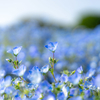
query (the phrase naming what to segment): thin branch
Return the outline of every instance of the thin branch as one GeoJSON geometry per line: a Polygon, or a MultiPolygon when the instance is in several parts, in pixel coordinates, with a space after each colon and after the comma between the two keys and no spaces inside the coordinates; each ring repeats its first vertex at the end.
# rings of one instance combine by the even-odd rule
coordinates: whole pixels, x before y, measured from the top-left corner
{"type": "MultiPolygon", "coordinates": [[[[53,54],[53,64],[52,68],[54,68],[54,51],[53,54]]],[[[54,74],[53,72],[53,77],[56,83],[57,83],[56,79],[54,75],[54,74]]]]}
{"type": "Polygon", "coordinates": [[[18,69],[17,58],[16,56],[16,58],[16,63],[18,69]]]}
{"type": "Polygon", "coordinates": [[[25,80],[21,77],[19,76],[21,80],[22,80],[27,83],[29,83],[29,82],[25,80]]]}

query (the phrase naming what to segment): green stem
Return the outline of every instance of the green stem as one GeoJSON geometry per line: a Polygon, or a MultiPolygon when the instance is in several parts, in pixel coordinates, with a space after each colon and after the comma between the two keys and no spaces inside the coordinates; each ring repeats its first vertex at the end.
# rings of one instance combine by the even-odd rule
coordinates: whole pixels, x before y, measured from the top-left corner
{"type": "MultiPolygon", "coordinates": [[[[52,68],[54,68],[54,51],[53,54],[53,64],[52,68]]],[[[53,77],[56,83],[57,83],[56,79],[54,75],[54,74],[53,72],[53,77]]]]}
{"type": "Polygon", "coordinates": [[[19,76],[21,80],[22,80],[27,83],[30,83],[26,81],[21,77],[19,76]]]}
{"type": "Polygon", "coordinates": [[[17,58],[16,56],[16,62],[17,68],[18,70],[17,58]]]}

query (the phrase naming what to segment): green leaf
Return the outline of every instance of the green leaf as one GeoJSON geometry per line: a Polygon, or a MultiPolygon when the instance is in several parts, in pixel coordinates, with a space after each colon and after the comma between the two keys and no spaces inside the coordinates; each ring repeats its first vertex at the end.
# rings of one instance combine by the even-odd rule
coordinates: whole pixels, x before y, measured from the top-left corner
{"type": "Polygon", "coordinates": [[[71,72],[71,75],[73,75],[76,71],[75,70],[71,72]]]}
{"type": "Polygon", "coordinates": [[[18,65],[20,65],[22,63],[22,59],[19,63],[18,61],[18,65]]]}
{"type": "Polygon", "coordinates": [[[80,78],[79,84],[83,84],[83,80],[81,79],[80,78]]]}
{"type": "Polygon", "coordinates": [[[59,60],[54,59],[54,64],[58,62],[59,60]]]}
{"type": "Polygon", "coordinates": [[[13,62],[13,59],[7,59],[5,60],[11,63],[13,62]]]}
{"type": "Polygon", "coordinates": [[[68,70],[64,70],[63,73],[69,76],[70,74],[70,73],[68,70]]]}
{"type": "Polygon", "coordinates": [[[50,56],[49,58],[49,62],[52,62],[52,58],[50,56]]]}

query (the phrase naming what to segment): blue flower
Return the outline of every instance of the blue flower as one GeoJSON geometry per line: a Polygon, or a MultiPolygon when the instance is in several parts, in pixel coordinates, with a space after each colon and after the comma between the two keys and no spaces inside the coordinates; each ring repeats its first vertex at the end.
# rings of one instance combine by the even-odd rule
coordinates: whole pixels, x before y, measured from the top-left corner
{"type": "Polygon", "coordinates": [[[68,100],[81,100],[83,99],[79,96],[75,97],[73,97],[68,100]]]}
{"type": "Polygon", "coordinates": [[[32,89],[30,90],[35,89],[38,87],[38,84],[34,84],[31,83],[27,84],[28,88],[28,89],[32,89]]]}
{"type": "Polygon", "coordinates": [[[62,74],[60,78],[60,81],[63,82],[67,82],[68,80],[68,76],[64,74],[62,74]]]}
{"type": "Polygon", "coordinates": [[[36,84],[40,83],[42,78],[40,70],[37,66],[35,66],[32,68],[33,69],[29,71],[28,79],[34,84],[36,84]]]}
{"type": "Polygon", "coordinates": [[[0,72],[0,78],[4,77],[5,73],[6,73],[5,70],[1,69],[0,72]]]}
{"type": "Polygon", "coordinates": [[[0,94],[4,93],[5,89],[6,89],[4,79],[5,78],[1,79],[0,80],[0,94]]]}
{"type": "Polygon", "coordinates": [[[61,92],[57,94],[57,100],[65,100],[66,99],[64,94],[65,93],[61,92]]]}
{"type": "Polygon", "coordinates": [[[90,90],[85,90],[84,92],[85,94],[84,99],[88,98],[89,97],[91,93],[90,94],[90,90]]]}
{"type": "Polygon", "coordinates": [[[51,91],[52,89],[52,85],[47,82],[49,81],[44,81],[40,83],[38,89],[40,91],[43,93],[44,92],[51,91]]]}
{"type": "Polygon", "coordinates": [[[21,50],[22,48],[22,46],[18,46],[20,47],[14,47],[14,48],[7,51],[9,53],[14,54],[12,55],[17,56],[21,50]]]}
{"type": "Polygon", "coordinates": [[[20,96],[18,94],[16,95],[15,96],[14,100],[22,100],[20,96]]]}
{"type": "Polygon", "coordinates": [[[65,99],[66,100],[68,97],[69,87],[67,85],[67,88],[65,84],[62,88],[62,92],[64,93],[65,99]]]}
{"type": "Polygon", "coordinates": [[[58,42],[56,42],[52,43],[54,42],[49,42],[49,44],[45,46],[46,48],[53,52],[55,52],[56,48],[57,50],[58,42]]]}
{"type": "Polygon", "coordinates": [[[81,65],[77,70],[77,72],[81,74],[83,71],[83,69],[81,65]]]}
{"type": "Polygon", "coordinates": [[[41,70],[42,73],[47,73],[49,70],[49,65],[46,65],[42,67],[41,70]]]}
{"type": "Polygon", "coordinates": [[[0,94],[4,93],[6,88],[6,87],[10,86],[11,82],[11,78],[12,77],[8,76],[4,79],[5,78],[0,79],[0,94]]]}
{"type": "Polygon", "coordinates": [[[26,70],[26,66],[22,65],[17,69],[14,69],[13,72],[13,74],[15,74],[19,76],[23,76],[26,70]]]}
{"type": "MultiPolygon", "coordinates": [[[[15,90],[13,86],[9,86],[11,87],[7,87],[5,91],[5,93],[9,95],[9,94],[13,93],[14,89],[15,90]]],[[[0,98],[0,100],[1,100],[1,99],[0,98]]]]}
{"type": "Polygon", "coordinates": [[[74,88],[71,88],[70,91],[70,96],[75,96],[77,94],[76,90],[78,89],[74,88]]]}
{"type": "Polygon", "coordinates": [[[94,82],[94,83],[96,87],[100,87],[100,74],[99,74],[95,77],[94,82]]]}
{"type": "Polygon", "coordinates": [[[4,95],[1,97],[0,95],[0,100],[4,100],[4,95]]]}
{"type": "Polygon", "coordinates": [[[55,94],[54,94],[51,92],[50,92],[45,96],[44,96],[43,100],[56,100],[55,94]]]}
{"type": "Polygon", "coordinates": [[[12,76],[8,76],[4,79],[4,83],[5,87],[6,87],[10,86],[12,78],[10,77],[12,76]]]}
{"type": "Polygon", "coordinates": [[[73,75],[69,76],[68,81],[69,81],[75,85],[78,84],[81,78],[81,74],[80,74],[76,71],[73,75]]]}
{"type": "Polygon", "coordinates": [[[96,70],[93,68],[91,68],[86,74],[86,78],[90,78],[91,77],[95,74],[96,70]]]}

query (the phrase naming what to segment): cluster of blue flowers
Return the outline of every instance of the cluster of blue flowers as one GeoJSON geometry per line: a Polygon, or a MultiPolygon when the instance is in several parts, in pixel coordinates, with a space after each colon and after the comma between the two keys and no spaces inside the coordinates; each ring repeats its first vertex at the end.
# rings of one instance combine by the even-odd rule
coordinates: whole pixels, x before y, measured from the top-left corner
{"type": "MultiPolygon", "coordinates": [[[[33,65],[38,67],[41,68],[44,64],[45,62],[47,65],[48,61],[48,57],[51,57],[51,52],[45,49],[43,49],[44,45],[45,45],[50,41],[55,41],[59,42],[59,45],[56,52],[55,53],[55,58],[59,58],[60,59],[58,63],[56,64],[55,69],[57,77],[59,76],[59,72],[64,69],[73,70],[77,69],[78,67],[78,66],[82,65],[84,69],[85,73],[86,72],[92,68],[93,70],[93,67],[96,71],[96,73],[99,73],[100,69],[100,65],[99,61],[100,57],[100,26],[98,26],[94,29],[88,29],[78,28],[71,30],[73,29],[62,29],[58,27],[54,26],[49,26],[45,25],[42,27],[40,26],[38,21],[29,20],[29,21],[24,22],[20,22],[12,26],[0,28],[0,69],[2,69],[6,70],[7,75],[8,74],[12,72],[12,70],[11,65],[6,62],[5,60],[9,55],[11,58],[11,55],[5,53],[7,49],[11,48],[11,47],[23,45],[23,48],[18,56],[18,60],[22,60],[22,61],[27,67],[32,68],[33,65]]],[[[49,74],[47,75],[50,77],[51,77],[49,74]]]]}
{"type": "Polygon", "coordinates": [[[77,69],[72,71],[64,70],[60,72],[60,74],[59,78],[57,77],[56,76],[55,70],[55,66],[57,66],[58,59],[55,59],[56,50],[58,47],[58,42],[50,42],[49,44],[45,46],[45,47],[51,51],[52,55],[52,57],[49,57],[49,64],[45,65],[40,69],[39,67],[35,66],[34,66],[30,69],[29,70],[27,74],[26,71],[29,68],[23,64],[22,63],[22,62],[17,59],[20,54],[22,47],[23,46],[18,47],[14,47],[14,48],[7,51],[7,52],[12,54],[13,55],[15,59],[6,59],[8,62],[12,64],[13,68],[13,69],[11,73],[13,75],[5,75],[5,70],[0,70],[0,100],[100,100],[100,78],[100,74],[95,75],[96,73],[95,69],[91,69],[86,73],[82,73],[84,72],[82,66],[78,67],[77,69]],[[51,74],[51,79],[53,79],[52,82],[47,79],[46,78],[48,73],[51,74]],[[26,73],[26,77],[24,76],[26,73]]]}

